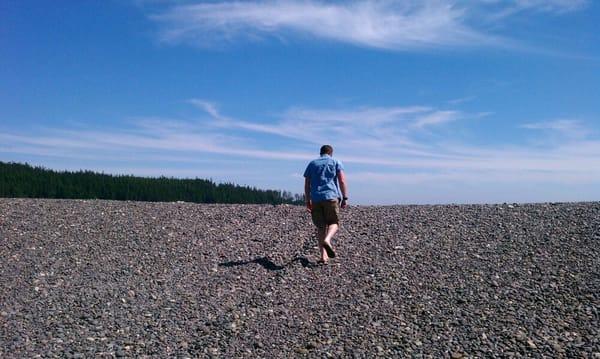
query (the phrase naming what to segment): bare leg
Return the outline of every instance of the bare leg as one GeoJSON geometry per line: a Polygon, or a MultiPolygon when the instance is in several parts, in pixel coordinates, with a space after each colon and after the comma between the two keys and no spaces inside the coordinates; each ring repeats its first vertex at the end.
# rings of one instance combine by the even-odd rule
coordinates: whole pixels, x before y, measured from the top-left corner
{"type": "Polygon", "coordinates": [[[332,224],[327,227],[327,229],[326,234],[324,238],[324,242],[328,243],[327,244],[331,245],[331,241],[333,237],[337,232],[339,228],[339,225],[337,224],[332,224]]]}
{"type": "Polygon", "coordinates": [[[327,232],[327,227],[322,227],[324,228],[318,228],[318,244],[320,256],[320,260],[322,261],[326,261],[329,259],[323,245],[327,232]]]}

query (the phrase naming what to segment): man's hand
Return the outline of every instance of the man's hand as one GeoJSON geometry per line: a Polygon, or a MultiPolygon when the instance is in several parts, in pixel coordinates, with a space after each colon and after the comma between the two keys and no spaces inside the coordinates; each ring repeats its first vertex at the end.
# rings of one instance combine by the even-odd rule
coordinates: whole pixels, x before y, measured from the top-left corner
{"type": "Polygon", "coordinates": [[[347,201],[348,203],[348,199],[342,199],[340,206],[343,210],[344,209],[348,206],[347,201]]]}
{"type": "Polygon", "coordinates": [[[307,202],[306,200],[306,205],[307,211],[312,213],[312,207],[313,209],[312,202],[313,201],[309,200],[307,202]]]}

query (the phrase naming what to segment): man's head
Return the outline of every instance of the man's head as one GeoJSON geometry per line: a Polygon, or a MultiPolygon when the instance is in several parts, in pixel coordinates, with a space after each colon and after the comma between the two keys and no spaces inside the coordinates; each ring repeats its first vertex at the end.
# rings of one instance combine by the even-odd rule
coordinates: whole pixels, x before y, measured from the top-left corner
{"type": "Polygon", "coordinates": [[[332,146],[328,145],[323,145],[320,150],[320,155],[325,155],[323,154],[331,155],[333,154],[333,150],[332,146]]]}

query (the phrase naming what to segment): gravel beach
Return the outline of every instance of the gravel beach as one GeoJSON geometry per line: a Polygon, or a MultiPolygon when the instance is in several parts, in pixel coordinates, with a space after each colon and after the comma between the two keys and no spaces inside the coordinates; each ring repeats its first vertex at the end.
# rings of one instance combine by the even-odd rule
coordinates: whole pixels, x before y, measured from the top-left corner
{"type": "Polygon", "coordinates": [[[413,357],[450,358],[473,357],[563,357],[600,358],[600,203],[403,206],[354,206],[342,212],[342,227],[333,244],[339,256],[327,265],[317,265],[316,233],[303,206],[223,205],[66,200],[0,199],[0,357],[225,357],[413,357]]]}

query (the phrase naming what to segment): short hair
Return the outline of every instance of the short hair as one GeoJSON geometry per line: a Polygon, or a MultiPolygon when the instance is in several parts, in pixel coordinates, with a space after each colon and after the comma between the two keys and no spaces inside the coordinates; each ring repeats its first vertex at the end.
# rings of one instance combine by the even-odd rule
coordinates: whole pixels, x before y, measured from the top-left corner
{"type": "Polygon", "coordinates": [[[331,155],[333,152],[333,147],[329,145],[323,145],[320,149],[320,155],[326,154],[331,155]]]}

